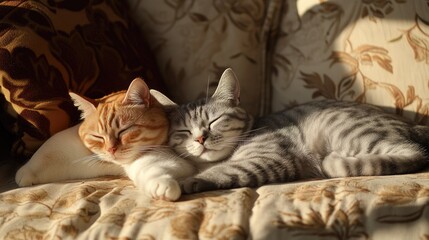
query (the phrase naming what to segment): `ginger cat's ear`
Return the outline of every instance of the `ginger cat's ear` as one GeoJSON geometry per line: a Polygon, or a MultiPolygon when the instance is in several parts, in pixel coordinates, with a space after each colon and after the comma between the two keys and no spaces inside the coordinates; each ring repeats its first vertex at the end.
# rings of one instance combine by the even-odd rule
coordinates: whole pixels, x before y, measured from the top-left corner
{"type": "Polygon", "coordinates": [[[81,115],[81,119],[84,119],[91,114],[96,111],[96,109],[95,105],[83,97],[76,94],[72,92],[69,92],[70,97],[71,97],[74,102],[74,105],[82,112],[81,115]]]}
{"type": "Polygon", "coordinates": [[[122,102],[124,104],[136,104],[140,105],[141,104],[145,106],[145,107],[149,107],[150,99],[150,94],[148,86],[146,84],[143,79],[139,78],[135,78],[131,83],[122,102]]]}

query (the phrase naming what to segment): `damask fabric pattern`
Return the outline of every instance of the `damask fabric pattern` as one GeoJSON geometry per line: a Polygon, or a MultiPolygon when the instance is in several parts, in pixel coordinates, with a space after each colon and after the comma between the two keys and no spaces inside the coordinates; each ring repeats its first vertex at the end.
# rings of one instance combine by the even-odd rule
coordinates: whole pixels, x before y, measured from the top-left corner
{"type": "Polygon", "coordinates": [[[156,56],[157,62],[173,100],[179,103],[189,102],[213,93],[217,85],[219,78],[224,70],[229,67],[233,68],[241,84],[241,104],[253,114],[262,114],[267,108],[265,104],[269,104],[269,84],[266,77],[266,50],[268,45],[272,45],[271,28],[278,19],[277,13],[281,6],[281,0],[243,0],[235,1],[213,0],[206,1],[186,0],[182,1],[156,0],[149,1],[127,0],[135,20],[147,37],[149,43],[156,56]]]}
{"type": "Polygon", "coordinates": [[[320,180],[265,186],[258,189],[243,188],[184,196],[177,202],[153,201],[142,195],[128,179],[107,178],[76,182],[49,184],[9,191],[0,194],[0,239],[7,239],[427,239],[429,235],[428,221],[429,217],[429,173],[421,173],[401,176],[368,177],[320,180]]]}
{"type": "Polygon", "coordinates": [[[427,0],[383,0],[379,1],[363,0],[355,1],[333,0],[326,1],[312,0],[287,0],[288,7],[283,9],[277,41],[274,51],[272,70],[272,110],[276,111],[292,105],[325,98],[351,101],[366,102],[385,107],[389,111],[405,116],[418,123],[429,124],[429,4],[427,0]]]}
{"type": "Polygon", "coordinates": [[[16,156],[29,156],[51,135],[70,126],[78,120],[78,114],[68,95],[69,90],[94,98],[98,98],[114,91],[126,89],[134,77],[141,76],[146,80],[150,87],[164,90],[161,79],[156,67],[153,57],[136,27],[127,15],[126,6],[119,1],[100,0],[86,1],[74,1],[70,0],[54,1],[47,0],[39,1],[0,1],[0,84],[1,122],[5,128],[11,131],[15,140],[13,151],[16,156]]]}

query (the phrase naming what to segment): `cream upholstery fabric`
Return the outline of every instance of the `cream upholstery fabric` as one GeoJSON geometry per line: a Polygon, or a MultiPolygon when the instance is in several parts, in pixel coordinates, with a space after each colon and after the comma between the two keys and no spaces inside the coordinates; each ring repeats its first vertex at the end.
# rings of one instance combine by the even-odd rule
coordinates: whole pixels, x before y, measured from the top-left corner
{"type": "Polygon", "coordinates": [[[277,111],[291,105],[324,98],[364,102],[384,106],[391,111],[408,117],[420,123],[428,123],[429,106],[429,5],[427,0],[379,1],[370,1],[362,0],[356,1],[334,0],[326,1],[306,0],[288,1],[289,7],[284,10],[279,37],[274,51],[272,79],[272,110],[277,111]]]}
{"type": "Polygon", "coordinates": [[[175,101],[182,103],[194,100],[199,97],[205,97],[208,89],[209,94],[213,93],[222,72],[229,67],[233,68],[239,79],[241,86],[242,103],[252,114],[258,114],[264,112],[269,101],[267,93],[269,87],[266,75],[266,47],[270,42],[269,33],[281,4],[280,0],[272,1],[258,0],[220,1],[216,0],[202,1],[187,0],[183,1],[150,1],[128,0],[136,20],[143,31],[155,53],[159,67],[170,90],[170,94],[175,101]]]}
{"type": "Polygon", "coordinates": [[[0,194],[0,239],[201,239],[369,239],[425,239],[429,237],[429,173],[397,176],[352,178],[320,180],[264,186],[258,189],[242,188],[184,196],[177,202],[153,201],[142,195],[132,184],[131,180],[107,178],[73,182],[48,184],[15,190],[0,194]]]}

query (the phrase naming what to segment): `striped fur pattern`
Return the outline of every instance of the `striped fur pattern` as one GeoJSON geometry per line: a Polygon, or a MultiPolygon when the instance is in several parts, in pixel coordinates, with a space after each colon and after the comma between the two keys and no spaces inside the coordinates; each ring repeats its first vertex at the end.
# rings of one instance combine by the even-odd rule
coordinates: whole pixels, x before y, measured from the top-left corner
{"type": "Polygon", "coordinates": [[[138,188],[142,189],[153,198],[169,200],[175,200],[180,197],[181,191],[177,179],[193,174],[193,167],[186,161],[177,157],[173,152],[164,146],[167,140],[169,124],[166,114],[161,104],[151,97],[149,89],[142,79],[135,79],[130,85],[128,90],[111,94],[97,101],[97,106],[91,102],[75,94],[70,94],[81,111],[84,120],[79,129],[79,135],[85,146],[95,154],[94,158],[114,163],[123,167],[126,173],[138,188]]]}
{"type": "MultiPolygon", "coordinates": [[[[331,178],[340,177],[397,174],[416,172],[428,164],[429,127],[417,126],[394,115],[386,113],[374,106],[352,102],[342,102],[330,100],[318,101],[297,106],[279,113],[257,118],[249,131],[250,120],[242,110],[234,112],[230,109],[239,108],[221,104],[216,108],[212,108],[219,101],[215,96],[207,102],[200,100],[180,107],[177,112],[171,112],[177,121],[171,123],[170,137],[170,145],[183,155],[187,152],[190,158],[196,162],[213,162],[211,166],[204,168],[196,175],[182,182],[182,187],[185,192],[190,193],[208,190],[242,187],[256,187],[264,184],[284,182],[315,177],[331,178]],[[209,125],[212,115],[216,119],[222,119],[223,113],[227,113],[225,118],[232,119],[222,125],[220,132],[234,132],[234,137],[225,142],[221,140],[209,144],[197,140],[203,129],[208,129],[208,138],[218,136],[217,130],[209,125]],[[212,153],[213,159],[203,154],[211,149],[221,149],[222,154],[212,153]],[[196,142],[202,146],[196,147],[196,142]],[[189,131],[186,135],[181,133],[189,131]]],[[[220,81],[217,92],[230,91],[223,94],[232,96],[237,81],[231,70],[227,70],[220,81]]]]}

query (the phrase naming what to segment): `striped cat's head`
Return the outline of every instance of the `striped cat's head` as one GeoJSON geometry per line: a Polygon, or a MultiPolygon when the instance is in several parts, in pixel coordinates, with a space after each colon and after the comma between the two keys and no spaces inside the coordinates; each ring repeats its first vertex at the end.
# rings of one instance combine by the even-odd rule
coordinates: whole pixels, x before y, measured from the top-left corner
{"type": "Polygon", "coordinates": [[[79,129],[79,135],[85,146],[103,160],[113,162],[119,164],[125,164],[131,162],[140,156],[146,151],[158,146],[166,143],[168,132],[169,123],[162,107],[155,99],[151,97],[149,89],[142,79],[136,78],[130,85],[127,91],[122,91],[114,93],[97,100],[95,104],[80,96],[73,93],[69,93],[76,105],[82,112],[82,119],[84,119],[79,129]]]}
{"type": "MultiPolygon", "coordinates": [[[[180,155],[196,162],[213,162],[222,160],[230,155],[250,128],[252,123],[252,117],[243,109],[239,105],[239,98],[240,92],[239,83],[235,75],[231,69],[227,69],[221,77],[217,88],[215,92],[210,98],[202,99],[186,104],[178,106],[171,102],[170,107],[167,107],[170,121],[170,127],[168,144],[180,155]]],[[[167,102],[160,99],[164,106],[168,106],[167,102]]]]}

